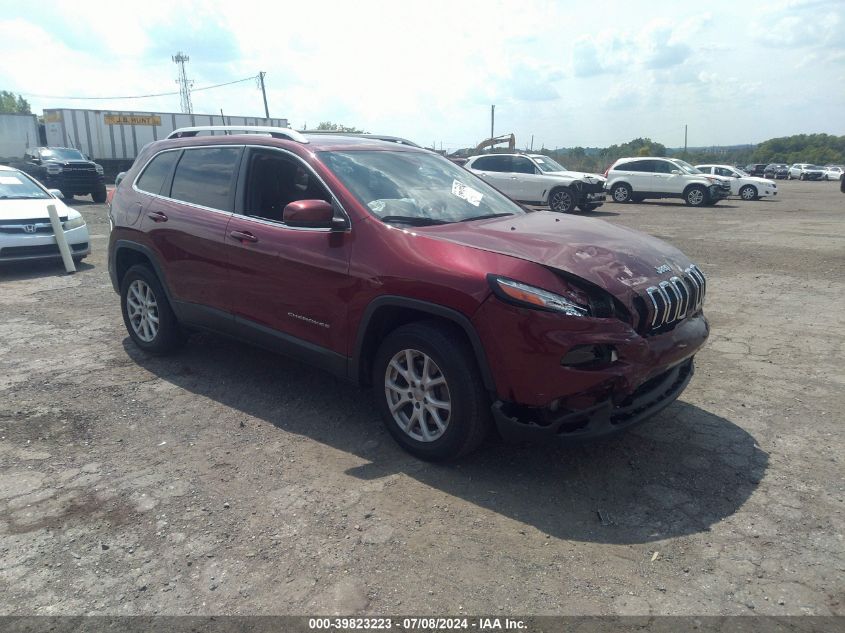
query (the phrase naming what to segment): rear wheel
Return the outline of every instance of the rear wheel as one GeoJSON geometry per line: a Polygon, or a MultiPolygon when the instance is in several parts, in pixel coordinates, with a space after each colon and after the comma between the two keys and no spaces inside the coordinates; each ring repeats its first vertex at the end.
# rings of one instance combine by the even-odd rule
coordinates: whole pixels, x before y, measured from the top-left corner
{"type": "Polygon", "coordinates": [[[704,205],[708,200],[708,196],[704,187],[698,186],[692,186],[684,193],[684,200],[688,206],[699,207],[704,205]]]}
{"type": "Polygon", "coordinates": [[[615,202],[622,203],[629,202],[632,200],[633,194],[632,188],[626,183],[621,183],[614,186],[611,191],[611,196],[615,202]]]}
{"type": "Polygon", "coordinates": [[[549,198],[549,206],[552,211],[562,213],[568,213],[574,210],[575,206],[575,198],[574,193],[568,188],[562,187],[551,191],[549,198]]]}
{"type": "Polygon", "coordinates": [[[756,188],[752,185],[745,185],[740,189],[739,194],[741,198],[748,201],[755,200],[758,198],[758,192],[756,188]]]}
{"type": "Polygon", "coordinates": [[[373,383],[380,411],[387,429],[397,442],[410,453],[424,460],[439,461],[457,458],[479,447],[490,427],[489,403],[474,356],[466,340],[453,326],[427,321],[407,324],[396,329],[386,338],[377,352],[373,368],[373,383]]]}
{"type": "Polygon", "coordinates": [[[137,346],[150,353],[160,355],[174,351],[183,345],[186,338],[170,306],[162,286],[154,272],[145,265],[135,265],[128,270],[121,283],[121,307],[125,325],[130,336],[137,346]]]}

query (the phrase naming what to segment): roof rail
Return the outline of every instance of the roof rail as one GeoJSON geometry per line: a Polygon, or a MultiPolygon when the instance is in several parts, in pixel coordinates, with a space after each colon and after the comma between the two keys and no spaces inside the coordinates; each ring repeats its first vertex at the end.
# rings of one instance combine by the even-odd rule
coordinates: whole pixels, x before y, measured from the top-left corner
{"type": "Polygon", "coordinates": [[[242,132],[258,134],[267,134],[274,138],[286,139],[301,143],[309,143],[308,139],[298,132],[288,128],[265,126],[251,126],[247,125],[239,126],[228,125],[220,126],[201,126],[180,128],[170,133],[166,139],[194,137],[201,132],[242,132]]]}
{"type": "Polygon", "coordinates": [[[407,139],[400,137],[385,135],[365,133],[346,132],[326,130],[303,130],[301,133],[311,135],[322,135],[343,136],[361,138],[365,138],[395,143],[417,148],[422,148],[419,145],[407,139]]]}

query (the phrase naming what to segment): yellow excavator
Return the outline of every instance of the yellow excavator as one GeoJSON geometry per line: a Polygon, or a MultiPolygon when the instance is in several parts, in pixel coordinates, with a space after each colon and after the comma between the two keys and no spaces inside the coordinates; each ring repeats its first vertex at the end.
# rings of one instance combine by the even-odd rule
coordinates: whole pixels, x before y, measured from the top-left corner
{"type": "Polygon", "coordinates": [[[509,134],[486,139],[478,144],[475,150],[476,153],[480,153],[486,148],[492,148],[496,145],[507,143],[507,149],[511,151],[515,150],[515,137],[513,133],[509,134]]]}

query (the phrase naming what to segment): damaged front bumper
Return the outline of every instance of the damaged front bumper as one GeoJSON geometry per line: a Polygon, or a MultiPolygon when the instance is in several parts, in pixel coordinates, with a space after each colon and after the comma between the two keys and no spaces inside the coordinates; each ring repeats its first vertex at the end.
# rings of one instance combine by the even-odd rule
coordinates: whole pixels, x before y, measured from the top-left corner
{"type": "Polygon", "coordinates": [[[586,439],[601,437],[619,432],[647,419],[660,411],[676,400],[692,378],[694,371],[693,359],[689,358],[646,382],[621,401],[616,402],[612,395],[589,407],[576,410],[560,410],[554,413],[548,409],[521,406],[501,401],[494,403],[492,410],[496,425],[503,438],[509,441],[540,441],[586,439]]]}

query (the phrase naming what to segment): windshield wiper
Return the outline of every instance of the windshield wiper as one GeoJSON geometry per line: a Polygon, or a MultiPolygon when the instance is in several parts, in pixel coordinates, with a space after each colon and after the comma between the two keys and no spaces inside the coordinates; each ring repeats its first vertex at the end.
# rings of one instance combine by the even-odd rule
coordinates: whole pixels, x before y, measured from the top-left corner
{"type": "Polygon", "coordinates": [[[511,216],[516,214],[510,213],[493,213],[495,214],[490,214],[472,217],[461,220],[461,222],[465,222],[477,220],[488,219],[494,218],[511,216]]]}
{"type": "Polygon", "coordinates": [[[448,224],[452,222],[437,219],[415,216],[390,215],[379,218],[386,223],[400,223],[415,226],[424,226],[448,224]]]}

